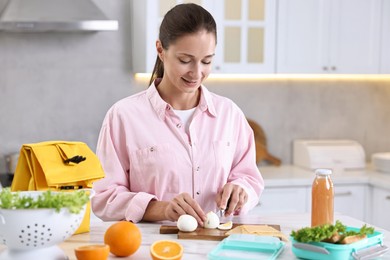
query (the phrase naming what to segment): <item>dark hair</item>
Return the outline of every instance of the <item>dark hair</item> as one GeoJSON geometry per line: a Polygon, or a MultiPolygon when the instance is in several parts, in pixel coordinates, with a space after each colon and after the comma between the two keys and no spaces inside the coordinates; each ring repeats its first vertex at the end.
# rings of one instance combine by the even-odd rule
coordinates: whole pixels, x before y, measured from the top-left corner
{"type": "MultiPolygon", "coordinates": [[[[170,44],[174,43],[177,39],[185,35],[197,32],[201,30],[205,30],[209,33],[213,33],[215,36],[215,40],[217,40],[217,32],[215,20],[210,13],[201,6],[192,3],[178,4],[166,13],[160,26],[159,35],[159,40],[161,41],[162,47],[166,50],[169,48],[170,44]]],[[[157,56],[156,61],[149,84],[150,85],[156,78],[160,78],[163,76],[164,70],[163,64],[158,55],[157,56]]]]}

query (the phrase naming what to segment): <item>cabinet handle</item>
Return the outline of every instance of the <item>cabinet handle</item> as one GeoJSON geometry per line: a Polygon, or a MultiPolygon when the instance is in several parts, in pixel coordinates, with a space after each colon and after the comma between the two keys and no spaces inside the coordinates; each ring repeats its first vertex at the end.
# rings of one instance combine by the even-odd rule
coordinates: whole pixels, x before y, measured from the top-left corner
{"type": "Polygon", "coordinates": [[[335,71],[336,69],[335,65],[334,67],[333,65],[331,68],[332,71],[335,71]]]}
{"type": "Polygon", "coordinates": [[[390,200],[390,195],[388,196],[386,196],[386,200],[390,200]]]}
{"type": "MultiPolygon", "coordinates": [[[[352,192],[350,191],[346,191],[348,192],[342,192],[333,194],[336,196],[348,196],[352,195],[352,192]]],[[[389,197],[390,199],[390,196],[389,197]]]]}
{"type": "Polygon", "coordinates": [[[324,65],[323,70],[327,71],[329,69],[327,68],[329,67],[325,66],[324,65]]]}

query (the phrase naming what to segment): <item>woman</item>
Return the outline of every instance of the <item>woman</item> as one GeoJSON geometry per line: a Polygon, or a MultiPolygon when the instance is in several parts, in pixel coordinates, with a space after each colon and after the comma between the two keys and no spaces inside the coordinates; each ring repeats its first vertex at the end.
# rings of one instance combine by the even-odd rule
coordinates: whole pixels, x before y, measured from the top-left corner
{"type": "Polygon", "coordinates": [[[96,194],[92,200],[92,207],[95,214],[103,220],[154,221],[170,220],[175,221],[183,214],[189,214],[195,217],[201,226],[205,220],[207,212],[225,208],[225,215],[245,213],[256,205],[264,186],[263,180],[255,162],[255,147],[253,133],[242,111],[230,100],[210,92],[201,84],[209,75],[216,45],[216,25],[212,16],[203,8],[194,4],[184,4],[176,6],[166,14],[160,27],[159,38],[156,42],[157,60],[148,89],[119,101],[107,112],[99,137],[97,152],[107,176],[93,185],[96,194]]]}

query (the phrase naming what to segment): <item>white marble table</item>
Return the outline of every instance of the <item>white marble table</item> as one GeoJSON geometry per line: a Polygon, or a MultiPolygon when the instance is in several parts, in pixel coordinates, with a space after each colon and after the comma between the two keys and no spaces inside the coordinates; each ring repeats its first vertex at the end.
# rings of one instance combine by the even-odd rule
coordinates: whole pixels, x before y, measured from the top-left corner
{"type": "MultiPolygon", "coordinates": [[[[207,254],[218,245],[219,241],[195,240],[178,240],[177,235],[165,234],[159,234],[160,224],[144,223],[136,224],[140,227],[143,237],[142,244],[138,251],[133,255],[125,258],[117,258],[112,255],[108,259],[135,259],[139,260],[146,259],[150,260],[149,249],[151,244],[155,241],[164,239],[177,240],[184,246],[184,260],[197,259],[207,259],[207,254]]],[[[236,217],[233,221],[239,223],[280,224],[282,233],[289,235],[291,230],[295,230],[309,225],[310,221],[310,214],[284,214],[286,215],[264,216],[260,217],[256,216],[250,216],[236,217]]],[[[59,246],[66,252],[70,260],[76,259],[73,252],[76,247],[81,245],[96,244],[103,243],[103,237],[105,231],[113,222],[102,222],[94,219],[91,224],[91,232],[83,234],[75,235],[59,246]]],[[[336,214],[335,219],[341,220],[346,225],[351,226],[360,227],[365,223],[356,219],[343,215],[336,214]]],[[[278,259],[286,259],[284,260],[296,259],[291,250],[291,243],[287,243],[283,251],[278,259]]],[[[379,228],[375,229],[384,233],[384,241],[385,245],[390,246],[390,232],[379,228]]],[[[384,259],[390,259],[390,252],[381,258],[384,259]]]]}

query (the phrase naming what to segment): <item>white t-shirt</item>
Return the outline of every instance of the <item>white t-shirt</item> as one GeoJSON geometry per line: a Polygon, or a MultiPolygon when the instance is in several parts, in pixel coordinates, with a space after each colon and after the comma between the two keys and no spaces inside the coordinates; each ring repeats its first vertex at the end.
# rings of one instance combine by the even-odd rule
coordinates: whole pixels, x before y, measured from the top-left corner
{"type": "Polygon", "coordinates": [[[175,113],[181,120],[185,127],[185,130],[188,134],[189,128],[189,126],[194,112],[196,108],[196,107],[191,109],[185,110],[177,110],[173,109],[173,110],[175,113]]]}

